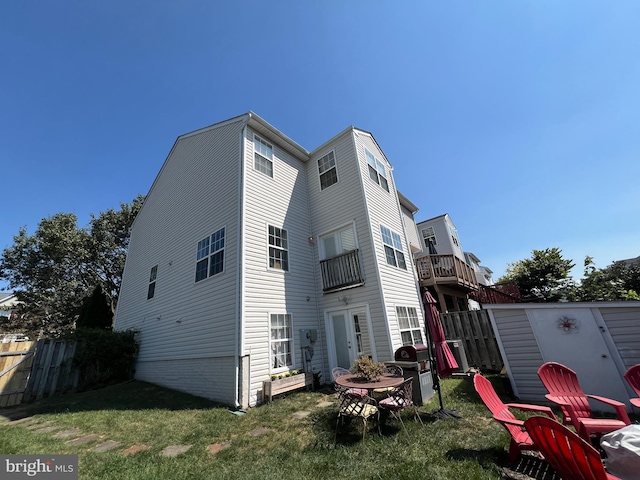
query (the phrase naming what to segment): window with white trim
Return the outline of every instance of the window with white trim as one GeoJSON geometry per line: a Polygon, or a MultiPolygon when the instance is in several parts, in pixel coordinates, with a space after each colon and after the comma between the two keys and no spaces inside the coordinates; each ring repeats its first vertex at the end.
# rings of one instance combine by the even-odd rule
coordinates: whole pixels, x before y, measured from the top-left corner
{"type": "Polygon", "coordinates": [[[291,314],[270,314],[270,359],[271,371],[288,368],[292,365],[292,335],[291,314]]]}
{"type": "Polygon", "coordinates": [[[430,241],[433,246],[437,246],[437,241],[435,233],[435,230],[433,226],[428,226],[428,227],[421,229],[421,231],[423,238],[424,244],[427,249],[429,248],[429,243],[430,241]]]}
{"type": "Polygon", "coordinates": [[[388,192],[389,192],[389,188],[387,178],[386,170],[384,164],[379,160],[369,151],[365,149],[365,152],[369,170],[370,178],[378,184],[388,192]]]}
{"type": "Polygon", "coordinates": [[[273,146],[260,138],[254,135],[254,168],[264,174],[273,178],[273,146]]]}
{"type": "Polygon", "coordinates": [[[416,307],[411,307],[397,306],[396,309],[403,345],[409,345],[424,344],[422,333],[422,330],[416,307]]]}
{"type": "Polygon", "coordinates": [[[224,227],[198,242],[197,250],[196,269],[196,282],[200,281],[223,272],[224,268],[225,227],[224,227]]]}
{"type": "Polygon", "coordinates": [[[324,235],[320,236],[320,259],[322,260],[340,255],[344,253],[356,250],[357,247],[353,224],[347,226],[340,229],[324,235]]]}
{"type": "Polygon", "coordinates": [[[286,271],[289,271],[288,254],[288,249],[287,230],[270,225],[268,226],[269,262],[269,267],[275,269],[286,271]]]}
{"type": "Polygon", "coordinates": [[[150,278],[149,282],[147,299],[152,299],[155,295],[155,291],[157,275],[158,265],[155,265],[151,270],[150,274],[150,278]]]}
{"type": "Polygon", "coordinates": [[[454,227],[449,226],[449,229],[451,237],[453,242],[456,246],[460,246],[459,243],[457,231],[454,227]]]}
{"type": "Polygon", "coordinates": [[[335,160],[335,156],[333,150],[318,160],[318,169],[319,173],[321,190],[323,190],[328,187],[338,182],[337,172],[335,160]]]}
{"type": "Polygon", "coordinates": [[[381,225],[381,232],[384,245],[386,259],[388,264],[405,270],[407,269],[400,235],[386,227],[381,225]]]}

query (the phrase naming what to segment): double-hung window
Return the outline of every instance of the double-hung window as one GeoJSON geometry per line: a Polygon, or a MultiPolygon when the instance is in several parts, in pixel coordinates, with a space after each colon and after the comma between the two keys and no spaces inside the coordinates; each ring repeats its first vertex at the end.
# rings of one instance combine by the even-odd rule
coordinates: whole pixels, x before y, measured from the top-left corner
{"type": "Polygon", "coordinates": [[[372,153],[365,149],[365,152],[369,170],[370,178],[378,184],[388,192],[389,192],[389,188],[387,178],[386,170],[384,164],[373,155],[372,153]]]}
{"type": "Polygon", "coordinates": [[[419,318],[415,307],[411,307],[397,306],[396,309],[403,345],[409,345],[424,344],[419,318]]]}
{"type": "Polygon", "coordinates": [[[152,299],[155,295],[155,291],[157,275],[158,265],[155,265],[151,270],[148,291],[147,299],[152,299]]]}
{"type": "Polygon", "coordinates": [[[456,246],[460,246],[459,243],[457,231],[454,227],[449,226],[449,229],[452,241],[456,246]]]}
{"type": "Polygon", "coordinates": [[[272,371],[286,368],[292,366],[292,335],[291,314],[270,314],[270,362],[272,371]]]}
{"type": "Polygon", "coordinates": [[[287,230],[270,225],[268,226],[269,262],[269,267],[275,269],[286,271],[289,271],[288,250],[287,230]]]}
{"type": "Polygon", "coordinates": [[[225,227],[223,227],[211,235],[199,241],[197,247],[196,282],[200,281],[223,272],[224,268],[225,227]]]}
{"type": "Polygon", "coordinates": [[[395,232],[384,226],[381,226],[381,232],[384,245],[386,259],[388,264],[403,269],[407,269],[400,236],[395,232]]]}
{"type": "Polygon", "coordinates": [[[273,146],[257,136],[254,136],[254,168],[264,174],[270,177],[273,177],[273,146]]]}
{"type": "Polygon", "coordinates": [[[338,182],[337,172],[334,152],[332,151],[327,154],[318,160],[318,169],[319,173],[321,190],[323,190],[328,187],[338,182]]]}
{"type": "Polygon", "coordinates": [[[429,248],[429,244],[435,246],[437,245],[437,241],[434,228],[433,226],[429,226],[427,227],[422,229],[421,231],[423,238],[424,244],[427,249],[429,248]]]}

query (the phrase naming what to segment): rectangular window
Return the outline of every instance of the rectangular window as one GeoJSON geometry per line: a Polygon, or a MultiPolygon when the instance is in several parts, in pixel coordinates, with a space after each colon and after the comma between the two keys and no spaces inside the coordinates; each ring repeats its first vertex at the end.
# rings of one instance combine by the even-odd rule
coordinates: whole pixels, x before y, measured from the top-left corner
{"type": "Polygon", "coordinates": [[[386,259],[388,264],[406,270],[407,268],[402,246],[401,238],[398,234],[383,226],[381,226],[381,232],[384,245],[386,259]]]}
{"type": "Polygon", "coordinates": [[[268,229],[269,259],[269,267],[275,269],[286,271],[289,271],[288,258],[288,252],[287,231],[283,229],[269,225],[268,229]]]}
{"type": "Polygon", "coordinates": [[[283,369],[292,366],[292,337],[291,314],[270,314],[270,324],[271,370],[283,369]]]}
{"type": "Polygon", "coordinates": [[[254,156],[255,154],[254,168],[264,174],[273,178],[273,148],[270,144],[258,137],[254,135],[254,156]]]}
{"type": "Polygon", "coordinates": [[[370,178],[377,183],[389,193],[389,188],[387,179],[386,170],[384,164],[373,155],[372,153],[365,149],[365,152],[367,160],[370,178]]]}
{"type": "Polygon", "coordinates": [[[153,298],[155,294],[155,290],[158,266],[157,265],[151,268],[150,278],[149,282],[147,299],[149,299],[153,298]]]}
{"type": "Polygon", "coordinates": [[[424,344],[421,327],[416,308],[414,307],[404,307],[398,306],[396,309],[403,345],[409,345],[424,344]]]}
{"type": "Polygon", "coordinates": [[[225,229],[224,227],[210,236],[205,238],[198,242],[197,249],[196,277],[195,281],[197,282],[223,272],[224,268],[225,229]]]}
{"type": "Polygon", "coordinates": [[[320,179],[321,191],[328,187],[338,182],[337,171],[335,161],[335,156],[333,150],[318,160],[318,167],[320,179]]]}
{"type": "Polygon", "coordinates": [[[433,246],[437,246],[437,241],[434,228],[432,225],[421,230],[425,247],[425,248],[429,249],[429,243],[430,241],[433,246]]]}
{"type": "Polygon", "coordinates": [[[450,226],[449,225],[449,230],[451,235],[452,241],[456,246],[460,246],[459,243],[457,231],[456,229],[450,226]]]}

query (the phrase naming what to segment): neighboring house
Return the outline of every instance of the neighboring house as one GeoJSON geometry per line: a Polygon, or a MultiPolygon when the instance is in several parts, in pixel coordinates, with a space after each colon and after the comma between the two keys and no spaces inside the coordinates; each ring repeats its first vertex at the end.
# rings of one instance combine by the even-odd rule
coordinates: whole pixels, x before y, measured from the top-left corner
{"type": "Polygon", "coordinates": [[[480,265],[481,260],[477,256],[471,252],[464,252],[465,259],[467,263],[473,270],[475,274],[477,280],[480,285],[488,286],[494,284],[492,277],[493,272],[490,268],[480,265]]]}
{"type": "Polygon", "coordinates": [[[634,258],[626,259],[615,261],[612,263],[622,263],[626,266],[630,266],[640,264],[640,256],[634,258]]]}
{"type": "Polygon", "coordinates": [[[417,223],[418,236],[422,243],[422,252],[415,253],[416,263],[420,286],[428,288],[434,293],[438,301],[438,306],[441,312],[469,310],[468,297],[469,293],[477,291],[479,287],[475,272],[467,263],[456,228],[448,213],[417,223]]]}
{"type": "Polygon", "coordinates": [[[332,367],[348,367],[359,355],[370,355],[377,361],[391,360],[399,346],[424,342],[422,307],[411,253],[420,247],[412,216],[418,208],[397,192],[391,165],[371,134],[351,126],[311,152],[306,150],[252,112],[178,137],[153,184],[134,223],[115,320],[115,329],[135,331],[140,345],[135,377],[243,408],[262,402],[262,383],[271,375],[301,368],[322,373],[322,379],[329,382],[332,367]]]}
{"type": "Polygon", "coordinates": [[[12,311],[12,307],[14,307],[18,302],[16,295],[13,293],[0,293],[0,322],[4,319],[8,319],[11,315],[12,311]]]}

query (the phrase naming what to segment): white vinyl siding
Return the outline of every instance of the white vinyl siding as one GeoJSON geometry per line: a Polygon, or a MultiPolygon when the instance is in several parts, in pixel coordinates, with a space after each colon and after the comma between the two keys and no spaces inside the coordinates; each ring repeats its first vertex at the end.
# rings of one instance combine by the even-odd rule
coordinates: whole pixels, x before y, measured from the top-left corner
{"type": "MultiPolygon", "coordinates": [[[[249,355],[251,377],[250,405],[260,401],[259,393],[262,389],[262,381],[268,379],[272,369],[270,340],[270,314],[277,312],[287,312],[295,322],[294,341],[300,329],[319,329],[315,299],[314,267],[314,246],[309,240],[311,233],[309,214],[307,165],[304,161],[293,156],[281,147],[277,138],[273,138],[261,131],[261,138],[273,146],[273,161],[277,182],[272,181],[253,168],[254,154],[253,130],[249,127],[246,133],[244,203],[243,210],[245,247],[243,265],[242,355],[249,355]],[[280,248],[269,245],[269,225],[286,231],[286,248],[289,271],[284,276],[282,271],[269,266],[269,248],[280,248]]],[[[297,348],[291,351],[292,368],[298,369],[303,368],[301,350],[297,348]]],[[[319,371],[322,367],[322,355],[315,354],[311,365],[319,371]]],[[[311,182],[319,189],[316,162],[309,162],[315,171],[311,182]]]]}
{"type": "MultiPolygon", "coordinates": [[[[197,243],[225,225],[225,243],[237,246],[238,238],[239,169],[238,162],[243,121],[235,120],[216,125],[178,138],[146,197],[143,206],[134,223],[122,282],[115,323],[115,330],[139,329],[139,362],[171,362],[185,359],[208,358],[212,359],[232,356],[236,353],[237,286],[235,281],[238,262],[236,248],[225,249],[225,273],[194,284],[197,243]],[[156,264],[161,281],[156,281],[153,301],[141,301],[148,293],[150,266],[156,264]],[[226,200],[203,202],[203,198],[226,200]]],[[[165,373],[153,369],[145,379],[159,383],[165,373]]]]}

